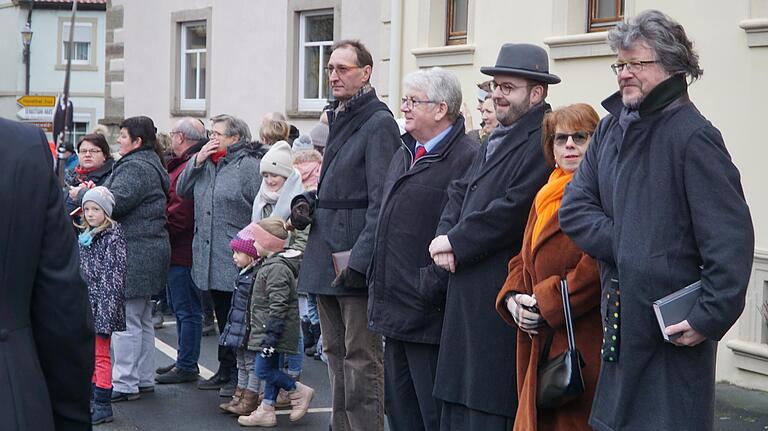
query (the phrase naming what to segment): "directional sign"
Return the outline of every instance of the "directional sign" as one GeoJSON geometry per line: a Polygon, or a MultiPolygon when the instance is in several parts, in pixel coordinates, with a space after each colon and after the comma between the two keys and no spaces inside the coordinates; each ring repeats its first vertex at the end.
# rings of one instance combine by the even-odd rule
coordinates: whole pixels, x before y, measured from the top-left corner
{"type": "Polygon", "coordinates": [[[51,107],[55,106],[56,96],[36,96],[26,95],[17,99],[18,104],[23,107],[51,107]]]}
{"type": "Polygon", "coordinates": [[[54,107],[32,107],[25,107],[17,111],[17,117],[22,120],[48,121],[52,121],[54,112],[54,107]]]}

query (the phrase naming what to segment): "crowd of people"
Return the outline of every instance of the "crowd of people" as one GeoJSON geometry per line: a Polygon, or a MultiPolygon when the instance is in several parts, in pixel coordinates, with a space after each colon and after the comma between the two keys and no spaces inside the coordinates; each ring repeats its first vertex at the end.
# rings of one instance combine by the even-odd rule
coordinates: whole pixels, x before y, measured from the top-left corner
{"type": "MultiPolygon", "coordinates": [[[[134,400],[157,385],[198,381],[204,291],[210,295],[219,332],[218,371],[197,386],[230,398],[218,407],[245,426],[275,427],[277,408],[290,407],[291,422],[306,415],[315,390],[300,382],[304,352],[326,359],[331,390],[330,430],[384,430],[385,413],[391,430],[713,430],[715,356],[717,343],[742,312],[752,261],[754,233],[738,175],[718,130],[699,112],[688,96],[687,86],[702,75],[698,57],[682,26],[661,12],[650,9],[608,31],[619,89],[602,103],[609,114],[601,120],[593,107],[581,102],[553,109],[545,99],[561,78],[550,72],[546,50],[523,42],[503,44],[494,65],[479,69],[489,79],[478,85],[477,108],[483,123],[473,131],[457,76],[441,68],[419,70],[404,77],[400,125],[372,87],[373,57],[359,40],[343,40],[333,44],[326,68],[333,99],[309,135],[302,135],[278,113],[265,114],[255,141],[246,122],[230,114],[211,117],[209,132],[199,119],[183,118],[170,130],[170,154],[163,153],[151,118],[131,117],[121,123],[116,162],[103,135],[88,134],[77,143],[78,165],[68,177],[68,189],[44,210],[51,226],[63,226],[54,206],[63,199],[79,233],[79,263],[90,301],[96,335],[95,346],[79,335],[95,356],[89,425],[112,421],[112,402],[134,400]],[[150,297],[164,291],[176,316],[179,347],[176,362],[154,369],[150,297]],[[696,281],[701,281],[701,295],[683,321],[660,330],[651,303],[696,281]],[[578,348],[567,391],[541,372],[578,348]]],[[[52,387],[50,421],[57,424],[84,422],[82,412],[59,406],[61,388],[52,387]]],[[[85,289],[70,266],[77,254],[62,251],[61,275],[74,291],[85,289]]],[[[89,391],[71,384],[71,400],[89,391]]],[[[38,348],[45,375],[51,372],[43,358],[48,350],[38,348]]],[[[33,420],[16,414],[17,424],[33,420]]]]}

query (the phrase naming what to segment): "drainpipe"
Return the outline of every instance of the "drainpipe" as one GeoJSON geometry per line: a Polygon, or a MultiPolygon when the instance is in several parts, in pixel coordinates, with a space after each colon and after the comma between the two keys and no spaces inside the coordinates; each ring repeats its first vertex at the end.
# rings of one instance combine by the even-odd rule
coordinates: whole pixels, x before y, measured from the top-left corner
{"type": "Polygon", "coordinates": [[[400,103],[399,99],[400,85],[401,85],[400,78],[402,42],[401,38],[402,30],[402,0],[390,0],[390,48],[389,57],[388,104],[390,109],[397,118],[399,111],[400,103]]]}

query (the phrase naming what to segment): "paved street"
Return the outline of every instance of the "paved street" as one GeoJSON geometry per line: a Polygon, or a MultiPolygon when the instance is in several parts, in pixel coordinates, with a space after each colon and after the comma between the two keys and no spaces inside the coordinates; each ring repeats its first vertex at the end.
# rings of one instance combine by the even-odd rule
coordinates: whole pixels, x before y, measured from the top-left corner
{"type": "MultiPolygon", "coordinates": [[[[234,416],[223,414],[218,408],[218,404],[228,399],[219,397],[216,391],[199,391],[194,383],[173,385],[156,385],[155,393],[143,394],[140,400],[114,403],[115,419],[112,423],[96,427],[98,431],[157,430],[167,431],[186,430],[242,430],[234,416]]],[[[314,431],[327,429],[330,415],[330,397],[326,367],[324,363],[305,357],[302,381],[317,390],[309,413],[297,423],[291,423],[287,415],[288,409],[278,416],[277,430],[314,431]]],[[[164,328],[156,331],[156,343],[155,362],[157,366],[170,363],[169,353],[175,360],[176,336],[175,323],[167,316],[164,328]]],[[[200,362],[202,377],[208,377],[216,371],[216,336],[203,337],[200,362]]]]}
{"type": "MultiPolygon", "coordinates": [[[[218,397],[217,391],[199,391],[194,383],[175,385],[157,385],[155,393],[143,394],[139,400],[114,404],[115,421],[95,428],[100,431],[126,431],[131,430],[154,431],[242,430],[234,416],[222,414],[217,406],[226,399],[218,397]]],[[[725,384],[717,384],[716,431],[768,431],[768,393],[747,390],[725,384]]],[[[288,409],[279,415],[276,430],[310,431],[326,431],[329,419],[330,397],[326,367],[324,363],[305,357],[302,381],[314,388],[316,393],[309,412],[299,423],[291,423],[287,417],[288,409]]],[[[155,357],[156,365],[165,365],[175,356],[176,340],[175,323],[167,316],[164,328],[156,331],[156,348],[155,357]]],[[[200,362],[202,376],[209,377],[216,369],[216,336],[203,337],[200,362]]]]}

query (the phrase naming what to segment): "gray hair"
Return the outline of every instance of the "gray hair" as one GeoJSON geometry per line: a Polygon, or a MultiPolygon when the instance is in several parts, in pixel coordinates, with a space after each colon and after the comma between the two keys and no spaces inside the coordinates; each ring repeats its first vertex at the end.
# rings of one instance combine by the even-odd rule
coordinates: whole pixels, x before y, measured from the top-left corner
{"type": "Polygon", "coordinates": [[[608,32],[607,38],[609,46],[615,52],[621,49],[630,49],[633,44],[638,41],[646,43],[655,53],[655,59],[665,71],[671,74],[683,72],[695,80],[701,77],[703,71],[699,66],[699,58],[693,47],[693,43],[687,38],[684,28],[670,17],[657,10],[646,10],[626,22],[618,23],[616,27],[608,32]]]}
{"type": "Polygon", "coordinates": [[[434,67],[428,70],[419,70],[411,73],[405,77],[403,84],[406,89],[425,91],[429,100],[439,102],[445,102],[447,106],[447,115],[450,120],[455,120],[460,114],[462,99],[461,85],[455,74],[439,67],[434,67]]]}
{"type": "Polygon", "coordinates": [[[187,140],[199,142],[207,139],[204,132],[205,128],[199,120],[191,118],[186,118],[181,120],[176,128],[176,132],[181,132],[186,138],[187,140]],[[195,122],[203,129],[203,133],[196,127],[195,122]]]}
{"type": "Polygon", "coordinates": [[[210,120],[212,124],[222,122],[225,124],[225,133],[230,136],[238,135],[241,140],[251,141],[251,135],[249,127],[243,120],[228,114],[221,114],[211,118],[210,120]]]}

